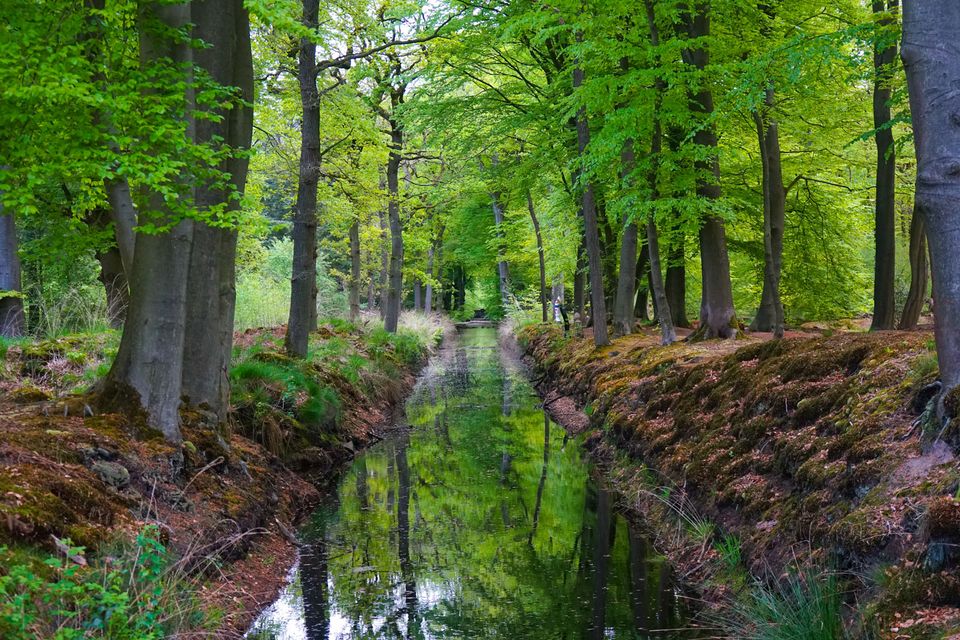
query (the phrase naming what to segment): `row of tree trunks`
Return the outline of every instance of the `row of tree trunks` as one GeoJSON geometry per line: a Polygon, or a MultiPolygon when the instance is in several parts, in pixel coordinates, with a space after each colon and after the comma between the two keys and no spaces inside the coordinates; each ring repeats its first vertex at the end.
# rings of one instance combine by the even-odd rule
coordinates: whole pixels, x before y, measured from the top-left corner
{"type": "MultiPolygon", "coordinates": [[[[591,302],[591,312],[594,342],[598,347],[610,344],[607,328],[606,303],[604,296],[603,267],[598,229],[597,210],[593,182],[581,173],[579,177],[584,227],[584,241],[589,267],[591,302]]],[[[578,110],[576,117],[578,150],[581,156],[585,153],[590,141],[590,132],[585,106],[578,110]]],[[[574,91],[582,86],[584,79],[584,70],[578,66],[573,69],[573,85],[574,91]]],[[[582,41],[582,34],[578,33],[577,40],[582,41]]]]}
{"type": "MultiPolygon", "coordinates": [[[[655,216],[652,212],[648,215],[646,227],[650,267],[650,285],[654,298],[658,321],[661,331],[661,343],[667,345],[676,341],[676,334],[662,276],[658,233],[655,216]]],[[[651,200],[655,202],[659,199],[658,172],[663,144],[661,117],[661,106],[666,87],[665,81],[658,75],[655,81],[655,95],[652,113],[653,129],[651,140],[651,151],[652,165],[649,172],[648,180],[651,200]]],[[[652,47],[656,50],[659,46],[659,33],[656,23],[654,8],[652,0],[646,0],[645,4],[652,47]]]]}
{"type": "MultiPolygon", "coordinates": [[[[179,220],[167,209],[161,193],[148,193],[150,221],[174,226],[163,234],[136,234],[133,265],[129,275],[131,294],[128,314],[116,360],[102,384],[95,404],[104,409],[144,410],[150,425],[162,431],[168,441],[180,441],[179,412],[183,400],[215,413],[221,421],[226,414],[229,396],[226,373],[231,351],[235,294],[235,232],[187,219],[179,220]]],[[[204,119],[200,124],[193,119],[194,97],[190,88],[193,64],[203,68],[216,82],[238,88],[237,98],[247,104],[252,102],[253,85],[248,16],[241,0],[212,0],[175,5],[148,3],[141,13],[141,58],[146,66],[168,59],[183,68],[186,89],[183,96],[188,133],[196,142],[222,142],[239,150],[249,148],[252,131],[252,112],[243,105],[221,111],[221,120],[204,119]],[[174,34],[193,23],[195,38],[203,39],[209,46],[198,50],[174,34]]],[[[230,174],[233,189],[227,190],[200,184],[193,189],[198,208],[226,204],[228,211],[236,207],[235,191],[242,192],[246,178],[247,160],[242,155],[225,161],[220,168],[230,174]]]]}

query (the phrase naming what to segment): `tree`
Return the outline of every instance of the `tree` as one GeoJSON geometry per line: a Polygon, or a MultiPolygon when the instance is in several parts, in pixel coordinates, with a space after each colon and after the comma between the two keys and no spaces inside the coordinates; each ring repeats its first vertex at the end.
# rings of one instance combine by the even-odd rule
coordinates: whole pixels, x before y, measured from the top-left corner
{"type": "Polygon", "coordinates": [[[896,161],[893,133],[890,127],[891,113],[890,104],[891,94],[890,79],[897,56],[897,44],[889,26],[896,23],[895,13],[899,0],[873,0],[872,8],[877,20],[877,32],[874,45],[874,68],[873,123],[876,131],[877,165],[876,176],[874,302],[871,329],[894,329],[896,308],[894,300],[895,278],[895,248],[896,244],[895,215],[896,161]]]}
{"type": "Polygon", "coordinates": [[[916,206],[927,224],[933,282],[933,295],[935,303],[935,333],[943,394],[960,384],[960,282],[960,261],[956,250],[960,243],[957,204],[960,200],[960,134],[953,102],[941,99],[960,79],[960,58],[954,50],[955,37],[960,30],[960,5],[948,0],[927,1],[905,0],[903,6],[903,36],[901,54],[907,76],[917,161],[916,206]]]}

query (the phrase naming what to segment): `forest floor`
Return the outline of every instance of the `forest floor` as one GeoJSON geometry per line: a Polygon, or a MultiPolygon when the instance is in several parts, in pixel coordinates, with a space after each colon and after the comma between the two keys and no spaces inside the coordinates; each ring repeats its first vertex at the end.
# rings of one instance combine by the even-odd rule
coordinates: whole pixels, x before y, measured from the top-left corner
{"type": "Polygon", "coordinates": [[[704,601],[718,607],[748,597],[756,578],[774,585],[792,571],[839,572],[850,625],[869,638],[960,638],[960,419],[960,393],[946,398],[949,421],[945,430],[934,424],[931,399],[938,370],[931,331],[865,333],[855,321],[849,327],[809,327],[777,342],[762,334],[729,341],[683,342],[661,348],[655,328],[614,340],[612,346],[596,349],[589,336],[567,339],[555,325],[530,325],[516,336],[532,365],[547,411],[572,431],[585,434],[588,448],[604,464],[623,498],[624,507],[652,526],[659,548],[673,559],[683,581],[694,585],[704,601]]]}
{"type": "Polygon", "coordinates": [[[45,558],[74,544],[89,551],[69,554],[79,564],[97,565],[98,549],[108,549],[132,540],[148,525],[156,526],[178,574],[189,577],[199,611],[212,631],[203,637],[239,638],[260,609],[274,599],[296,557],[294,530],[320,500],[322,490],[357,450],[382,436],[431,348],[411,335],[394,337],[377,331],[361,331],[346,323],[324,324],[312,339],[310,359],[294,362],[282,353],[282,329],[238,334],[231,380],[233,386],[232,433],[219,434],[204,411],[183,412],[183,446],[174,446],[136,420],[113,414],[93,414],[79,388],[106,371],[116,347],[117,335],[95,334],[10,346],[0,354],[0,546],[0,564],[41,568],[45,558]]]}

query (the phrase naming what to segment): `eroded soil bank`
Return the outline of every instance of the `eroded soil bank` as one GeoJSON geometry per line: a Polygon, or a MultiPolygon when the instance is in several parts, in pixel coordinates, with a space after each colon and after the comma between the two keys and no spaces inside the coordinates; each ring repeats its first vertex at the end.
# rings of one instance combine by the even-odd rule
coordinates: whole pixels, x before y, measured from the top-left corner
{"type": "Polygon", "coordinates": [[[721,605],[742,596],[750,581],[729,580],[730,541],[735,535],[740,563],[752,576],[774,581],[796,565],[841,572],[851,627],[867,638],[945,638],[960,633],[960,474],[956,398],[946,398],[951,421],[943,431],[928,418],[936,365],[931,334],[915,332],[846,333],[765,341],[755,338],[660,347],[653,332],[616,339],[611,347],[596,349],[589,339],[565,338],[555,326],[538,325],[520,330],[518,341],[531,362],[548,410],[561,422],[587,434],[588,447],[604,464],[631,508],[653,523],[660,550],[673,558],[685,579],[698,585],[705,600],[721,605]]]}
{"type": "Polygon", "coordinates": [[[57,551],[58,538],[86,548],[91,559],[101,545],[131,539],[148,524],[154,525],[178,564],[201,579],[196,584],[201,607],[219,627],[204,637],[238,638],[262,606],[274,599],[296,555],[293,530],[320,500],[322,488],[360,448],[382,437],[396,404],[405,397],[427,355],[424,345],[362,334],[350,325],[324,325],[311,342],[312,358],[307,362],[292,361],[282,354],[282,333],[261,331],[238,335],[233,380],[232,433],[220,434],[203,412],[184,412],[183,446],[174,446],[136,420],[114,414],[94,415],[82,394],[65,393],[110,359],[116,340],[108,336],[85,336],[11,347],[4,352],[2,384],[6,393],[0,401],[0,545],[6,545],[4,563],[39,563],[43,555],[57,551]]]}

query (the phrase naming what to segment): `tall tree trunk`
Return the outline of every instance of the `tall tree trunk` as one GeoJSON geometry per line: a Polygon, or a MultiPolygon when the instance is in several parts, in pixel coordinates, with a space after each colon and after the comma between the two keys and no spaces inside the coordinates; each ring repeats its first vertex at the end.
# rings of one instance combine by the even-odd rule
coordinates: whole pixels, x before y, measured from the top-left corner
{"type": "Polygon", "coordinates": [[[635,286],[636,290],[634,308],[635,317],[642,322],[648,322],[650,319],[648,311],[649,277],[649,246],[643,238],[641,247],[637,257],[635,269],[635,286]]]}
{"type": "Polygon", "coordinates": [[[916,206],[926,221],[932,271],[936,339],[941,380],[945,392],[960,384],[960,256],[957,250],[960,245],[960,158],[960,132],[955,101],[946,99],[960,83],[960,59],[955,44],[960,28],[960,4],[952,0],[904,0],[902,54],[907,77],[917,159],[916,206]]]}
{"type": "Polygon", "coordinates": [[[764,109],[758,108],[752,113],[757,131],[761,157],[764,230],[764,279],[760,305],[750,328],[755,331],[772,331],[776,338],[782,337],[784,332],[784,313],[780,295],[780,283],[785,212],[786,193],[783,183],[781,157],[777,121],[770,115],[774,102],[774,91],[771,85],[766,91],[764,109]]]}
{"type": "Polygon", "coordinates": [[[25,320],[22,294],[21,267],[18,252],[18,243],[15,220],[13,214],[4,213],[2,201],[2,193],[0,193],[0,297],[0,334],[4,337],[18,337],[24,335],[24,326],[25,320]]]}
{"type": "MultiPolygon", "coordinates": [[[[510,301],[509,280],[509,268],[507,260],[503,257],[503,210],[499,192],[491,193],[492,208],[494,216],[494,232],[496,240],[498,261],[497,262],[499,291],[501,299],[501,304],[505,314],[508,310],[510,301]]],[[[496,165],[496,159],[493,164],[496,165]]]]}
{"type": "MultiPolygon", "coordinates": [[[[237,231],[231,228],[219,228],[198,221],[195,225],[188,280],[182,394],[192,404],[206,407],[217,415],[220,425],[226,422],[230,394],[229,371],[232,354],[236,291],[235,285],[236,271],[237,231]]],[[[195,0],[191,4],[191,20],[195,25],[194,36],[209,45],[194,52],[195,61],[218,85],[236,88],[245,106],[253,102],[253,73],[248,14],[241,0],[195,0]]],[[[222,120],[198,119],[196,127],[197,143],[220,146],[220,140],[233,149],[242,151],[250,148],[252,137],[252,107],[236,105],[231,109],[221,111],[222,120]]],[[[225,159],[218,168],[230,175],[230,189],[203,184],[195,188],[195,205],[201,210],[213,210],[225,204],[228,215],[237,213],[246,182],[248,159],[242,152],[225,159]]]]}
{"type": "Polygon", "coordinates": [[[422,312],[422,302],[423,296],[422,287],[422,283],[419,279],[415,279],[413,283],[413,307],[415,312],[422,312]]]}
{"type": "MultiPolygon", "coordinates": [[[[305,358],[308,350],[309,335],[316,316],[317,294],[317,196],[320,156],[320,122],[319,93],[317,88],[316,45],[312,38],[301,36],[299,45],[298,74],[302,112],[300,157],[298,187],[292,233],[294,248],[289,316],[285,342],[286,351],[293,357],[305,358]]],[[[316,30],[318,25],[319,0],[303,0],[302,24],[309,30],[316,30]]]]}
{"type": "Polygon", "coordinates": [[[895,20],[893,13],[897,8],[897,0],[873,0],[872,5],[873,11],[877,16],[878,38],[889,38],[890,43],[876,42],[874,53],[874,69],[873,116],[876,133],[877,160],[875,216],[875,255],[873,319],[871,325],[872,330],[894,329],[895,324],[895,303],[894,299],[895,279],[895,188],[896,172],[895,151],[892,131],[887,125],[891,118],[890,100],[891,96],[890,78],[897,54],[896,40],[887,33],[895,20]]]}
{"type": "Polygon", "coordinates": [[[578,247],[576,265],[576,269],[574,277],[574,306],[580,318],[581,323],[586,324],[585,305],[585,283],[587,266],[585,252],[583,243],[581,238],[581,243],[578,247]]]}
{"type": "Polygon", "coordinates": [[[912,217],[910,231],[909,257],[911,270],[911,280],[910,287],[900,320],[899,328],[903,330],[916,329],[925,299],[928,285],[927,276],[928,267],[927,252],[926,225],[922,212],[915,205],[912,217]]]}
{"type": "MultiPolygon", "coordinates": [[[[667,345],[676,341],[676,335],[662,277],[658,234],[654,213],[649,213],[646,226],[650,265],[650,283],[654,298],[657,317],[661,332],[661,343],[667,345]]],[[[661,117],[661,107],[666,85],[663,79],[658,75],[655,81],[655,95],[652,113],[653,127],[651,142],[651,154],[652,164],[648,178],[651,201],[657,201],[660,196],[658,176],[663,144],[661,117]]],[[[645,0],[645,4],[652,46],[656,50],[659,46],[659,33],[656,23],[652,0],[645,0]]]]}
{"type": "MultiPolygon", "coordinates": [[[[589,264],[592,308],[591,313],[595,346],[610,345],[607,329],[606,306],[604,295],[602,260],[599,240],[596,204],[592,182],[581,174],[582,203],[584,219],[584,228],[585,246],[589,264]]],[[[581,107],[577,113],[577,136],[579,153],[583,157],[590,142],[590,131],[585,107],[581,107]]],[[[582,86],[584,79],[583,69],[578,66],[573,69],[573,88],[577,89],[582,86]]],[[[577,40],[582,40],[582,34],[578,34],[577,40]]]]}
{"type": "MultiPolygon", "coordinates": [[[[636,271],[638,236],[637,222],[632,219],[628,219],[623,229],[619,260],[619,269],[612,321],[614,334],[620,336],[629,334],[633,332],[635,319],[634,310],[636,298],[636,271]]],[[[635,157],[632,138],[624,142],[621,152],[621,180],[627,181],[635,165],[635,157]]],[[[626,67],[625,63],[621,61],[621,68],[626,67]]]]}
{"type": "Polygon", "coordinates": [[[542,322],[549,322],[549,302],[547,294],[545,262],[545,257],[542,236],[539,221],[536,213],[531,191],[528,187],[526,194],[528,211],[534,228],[538,254],[540,285],[539,296],[542,313],[542,322]]]}
{"type": "MultiPolygon", "coordinates": [[[[724,221],[709,213],[699,231],[701,259],[702,288],[699,336],[706,338],[728,338],[736,335],[738,327],[733,301],[729,262],[724,221]]],[[[708,159],[697,161],[697,196],[712,202],[721,197],[719,162],[717,156],[717,139],[714,127],[709,121],[713,113],[713,97],[710,88],[701,88],[693,97],[693,110],[701,114],[705,123],[697,129],[693,141],[709,155],[708,159]]],[[[690,21],[690,36],[695,39],[707,38],[710,34],[709,1],[696,2],[695,12],[690,21]]],[[[703,44],[685,52],[684,57],[702,73],[709,64],[709,53],[703,44]]]]}
{"type": "Polygon", "coordinates": [[[104,185],[110,209],[111,218],[114,224],[116,241],[124,272],[128,273],[132,272],[135,246],[135,229],[137,222],[137,214],[128,182],[124,177],[105,180],[104,185]]]}
{"type": "Polygon", "coordinates": [[[685,239],[683,230],[678,228],[674,232],[671,239],[666,272],[665,288],[674,326],[679,327],[690,327],[686,312],[685,239]]]}
{"type": "Polygon", "coordinates": [[[429,316],[433,311],[433,284],[434,258],[435,250],[432,241],[430,247],[428,248],[427,263],[427,281],[425,289],[424,312],[429,316]]]}
{"type": "Polygon", "coordinates": [[[391,244],[389,264],[389,284],[387,292],[387,301],[384,322],[386,330],[392,333],[397,331],[402,297],[402,270],[404,249],[399,204],[399,172],[401,160],[403,136],[399,123],[393,119],[390,123],[391,129],[391,143],[387,168],[388,206],[388,216],[391,244]]]}
{"type": "Polygon", "coordinates": [[[349,229],[349,236],[351,256],[351,274],[349,292],[349,308],[350,320],[356,322],[360,316],[360,290],[361,270],[360,249],[359,226],[359,221],[355,218],[349,229]]]}
{"type": "MultiPolygon", "coordinates": [[[[380,271],[378,284],[379,292],[379,306],[381,318],[385,318],[386,308],[387,293],[389,286],[389,254],[390,248],[389,241],[389,231],[386,212],[379,210],[378,215],[381,237],[380,271]]],[[[381,187],[385,188],[385,182],[381,187]]]]}
{"type": "Polygon", "coordinates": [[[96,257],[100,265],[100,272],[98,277],[104,287],[106,297],[108,318],[111,327],[117,329],[122,328],[129,300],[129,291],[120,251],[115,245],[105,250],[98,251],[96,257]]]}
{"type": "MultiPolygon", "coordinates": [[[[161,431],[169,442],[181,441],[179,425],[187,297],[187,285],[193,230],[192,220],[181,220],[164,234],[137,234],[133,269],[130,275],[131,299],[127,319],[116,358],[100,389],[96,402],[99,408],[109,410],[144,410],[149,425],[161,431]]],[[[145,67],[162,60],[171,60],[184,68],[188,88],[192,61],[192,48],[188,42],[169,36],[191,23],[189,4],[167,5],[155,2],[145,4],[141,12],[140,55],[145,67]],[[156,23],[162,24],[166,29],[156,29],[156,23]]],[[[151,192],[149,196],[151,210],[171,222],[162,194],[151,192]]],[[[194,102],[189,87],[185,92],[186,113],[191,113],[194,102]]],[[[194,137],[194,122],[187,120],[188,136],[194,137]]]]}

